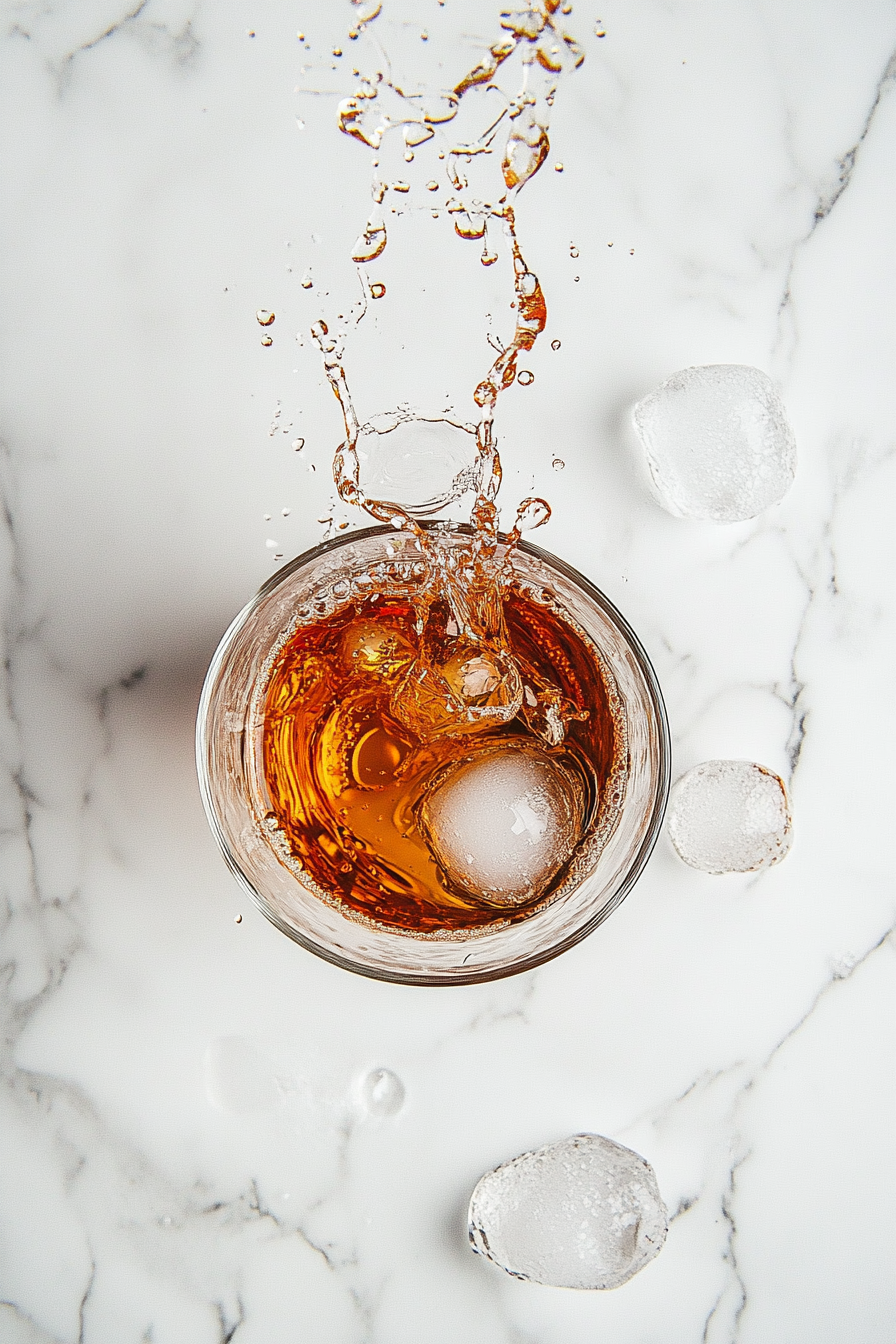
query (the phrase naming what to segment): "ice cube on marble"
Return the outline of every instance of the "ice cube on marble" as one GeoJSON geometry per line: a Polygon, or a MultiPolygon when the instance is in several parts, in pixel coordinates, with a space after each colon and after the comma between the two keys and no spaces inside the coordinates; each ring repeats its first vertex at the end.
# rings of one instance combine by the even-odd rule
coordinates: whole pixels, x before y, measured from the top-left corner
{"type": "Polygon", "coordinates": [[[697,765],[680,777],[671,791],[667,826],[670,839],[679,856],[692,867],[713,874],[759,871],[779,862],[788,853],[792,840],[792,824],[785,785],[779,776],[762,765],[742,760],[712,760],[697,765]]]}
{"type": "Polygon", "coordinates": [[[599,1134],[580,1134],[521,1155],[485,1174],[474,1188],[469,1211],[469,1235],[472,1248],[515,1277],[550,1286],[598,1290],[620,1287],[657,1255],[664,1243],[668,1226],[667,1212],[651,1165],[637,1153],[599,1134]]]}
{"type": "Polygon", "coordinates": [[[430,849],[452,886],[497,906],[514,907],[542,895],[570,857],[581,837],[585,808],[584,789],[577,779],[548,753],[528,743],[508,743],[452,765],[425,798],[420,812],[421,826],[430,849]]]}
{"type": "Polygon", "coordinates": [[[735,364],[696,366],[676,372],[633,408],[633,422],[643,447],[654,484],[666,509],[675,515],[726,523],[751,519],[781,500],[794,480],[796,464],[795,439],[782,401],[770,377],[757,368],[735,364]]]}

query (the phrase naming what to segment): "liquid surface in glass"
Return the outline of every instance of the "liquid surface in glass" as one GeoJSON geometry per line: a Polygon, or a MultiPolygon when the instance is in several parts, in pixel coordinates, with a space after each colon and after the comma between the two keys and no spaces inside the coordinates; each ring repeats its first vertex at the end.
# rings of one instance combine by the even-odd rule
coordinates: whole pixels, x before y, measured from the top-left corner
{"type": "MultiPolygon", "coordinates": [[[[475,733],[415,732],[406,698],[423,642],[413,601],[397,596],[379,596],[347,605],[324,619],[299,626],[280,650],[269,676],[264,709],[263,764],[271,808],[266,823],[284,859],[348,915],[418,935],[473,932],[524,919],[591,867],[593,850],[612,828],[621,803],[626,755],[624,720],[616,692],[591,643],[552,607],[511,584],[502,596],[506,636],[522,681],[521,707],[513,718],[475,733]],[[446,776],[460,785],[473,764],[511,758],[557,779],[570,806],[567,830],[536,884],[494,896],[468,872],[448,872],[426,828],[425,815],[446,776]]],[[[522,804],[520,822],[485,811],[480,821],[487,846],[509,819],[517,831],[532,820],[522,804]]],[[[428,623],[451,625],[449,605],[436,603],[428,623]]],[[[487,696],[488,675],[467,660],[467,678],[479,676],[480,699],[487,696]]]]}

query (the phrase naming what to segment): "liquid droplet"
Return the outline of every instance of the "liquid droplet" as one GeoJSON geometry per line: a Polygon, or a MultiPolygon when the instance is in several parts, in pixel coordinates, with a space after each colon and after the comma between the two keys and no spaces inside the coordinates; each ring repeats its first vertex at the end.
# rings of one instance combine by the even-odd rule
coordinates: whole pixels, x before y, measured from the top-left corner
{"type": "Polygon", "coordinates": [[[384,283],[380,282],[376,282],[370,285],[370,294],[373,299],[381,299],[386,293],[386,287],[384,283]]]}
{"type": "Polygon", "coordinates": [[[354,262],[361,264],[372,261],[382,253],[387,243],[387,237],[385,225],[369,223],[356,242],[351,255],[354,262]]]}
{"type": "Polygon", "coordinates": [[[256,311],[256,316],[258,323],[264,327],[270,326],[275,320],[275,313],[271,311],[261,309],[256,311]]]}
{"type": "Polygon", "coordinates": [[[313,286],[313,281],[311,275],[306,271],[302,277],[301,282],[301,287],[307,290],[313,286]]]}
{"type": "Polygon", "coordinates": [[[292,444],[293,449],[297,452],[300,452],[303,448],[305,444],[305,439],[300,437],[294,440],[292,444]]]}
{"type": "Polygon", "coordinates": [[[557,456],[552,462],[552,466],[555,471],[562,471],[565,467],[565,462],[557,456]]]}
{"type": "Polygon", "coordinates": [[[483,266],[492,266],[498,259],[498,254],[495,252],[490,252],[486,247],[482,253],[480,259],[483,266]]]}
{"type": "Polygon", "coordinates": [[[243,915],[239,914],[235,916],[234,921],[236,924],[240,924],[242,921],[242,916],[243,915]]]}
{"type": "Polygon", "coordinates": [[[558,339],[554,339],[551,343],[552,350],[556,351],[561,348],[561,341],[558,339]]]}
{"type": "Polygon", "coordinates": [[[426,189],[430,191],[438,191],[439,187],[438,182],[434,180],[430,180],[426,185],[426,189]]]}
{"type": "Polygon", "coordinates": [[[531,385],[535,379],[535,375],[529,370],[524,369],[519,371],[517,378],[518,383],[523,386],[531,385]]]}
{"type": "Polygon", "coordinates": [[[574,244],[570,244],[569,254],[571,258],[578,258],[579,254],[579,250],[574,244]]]}
{"type": "Polygon", "coordinates": [[[380,1068],[371,1071],[363,1080],[360,1087],[361,1098],[366,1109],[372,1115],[383,1117],[395,1115],[403,1106],[405,1098],[405,1088],[400,1078],[391,1070],[380,1068]]]}
{"type": "Polygon", "coordinates": [[[564,163],[555,163],[554,168],[556,172],[561,173],[564,171],[564,163]]]}
{"type": "Polygon", "coordinates": [[[261,339],[262,346],[268,347],[272,346],[273,342],[273,338],[269,335],[264,335],[261,339]]]}

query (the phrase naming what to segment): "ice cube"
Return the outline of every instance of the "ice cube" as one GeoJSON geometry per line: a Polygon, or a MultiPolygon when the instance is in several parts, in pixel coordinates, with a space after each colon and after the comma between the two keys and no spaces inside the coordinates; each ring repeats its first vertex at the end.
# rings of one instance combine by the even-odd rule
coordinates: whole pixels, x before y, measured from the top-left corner
{"type": "Polygon", "coordinates": [[[532,743],[503,743],[452,765],[425,797],[420,811],[421,829],[450,886],[499,906],[517,906],[542,895],[571,855],[581,837],[585,810],[584,788],[570,771],[532,743]]]}
{"type": "Polygon", "coordinates": [[[633,422],[646,454],[651,475],[664,506],[675,515],[724,522],[748,520],[782,499],[793,481],[796,463],[795,440],[782,402],[770,378],[759,369],[740,365],[712,365],[687,368],[674,374],[633,408],[633,422]]]}
{"type": "Polygon", "coordinates": [[[685,773],[674,785],[670,798],[668,833],[679,856],[692,867],[714,874],[757,871],[775,864],[787,854],[792,841],[792,826],[785,786],[779,776],[762,765],[742,760],[712,760],[698,765],[685,773]]]}
{"type": "Polygon", "coordinates": [[[659,1253],[667,1233],[667,1213],[650,1164],[635,1152],[598,1134],[581,1134],[525,1153],[489,1172],[480,1179],[472,1195],[469,1212],[469,1234],[472,1247],[511,1275],[545,1285],[585,1289],[610,1289],[622,1285],[659,1253]]]}

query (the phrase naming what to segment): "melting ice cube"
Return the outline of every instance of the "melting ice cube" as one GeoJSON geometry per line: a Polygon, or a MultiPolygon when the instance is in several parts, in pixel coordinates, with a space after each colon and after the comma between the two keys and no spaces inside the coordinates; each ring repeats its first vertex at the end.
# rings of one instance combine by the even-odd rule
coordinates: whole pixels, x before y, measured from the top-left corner
{"type": "Polygon", "coordinates": [[[426,840],[452,886],[499,906],[517,906],[541,895],[569,858],[581,837],[585,808],[584,790],[574,775],[546,753],[529,743],[506,743],[453,765],[425,798],[421,810],[421,824],[426,840]]]}
{"type": "Polygon", "coordinates": [[[794,479],[796,460],[795,442],[782,402],[770,378],[758,369],[739,365],[710,365],[688,368],[674,374],[633,408],[633,421],[646,454],[652,478],[665,507],[675,515],[726,522],[750,519],[782,499],[794,479]]]}
{"type": "Polygon", "coordinates": [[[609,1289],[622,1285],[660,1252],[667,1233],[667,1214],[651,1166],[641,1156],[601,1135],[581,1134],[524,1154],[485,1174],[474,1189],[469,1210],[469,1234],[472,1248],[512,1275],[546,1285],[584,1289],[609,1289]]]}
{"type": "Polygon", "coordinates": [[[787,855],[792,839],[791,820],[784,783],[777,774],[758,764],[736,760],[716,760],[702,763],[688,771],[676,782],[670,797],[668,833],[679,856],[692,867],[714,874],[756,871],[770,866],[787,855]]]}

